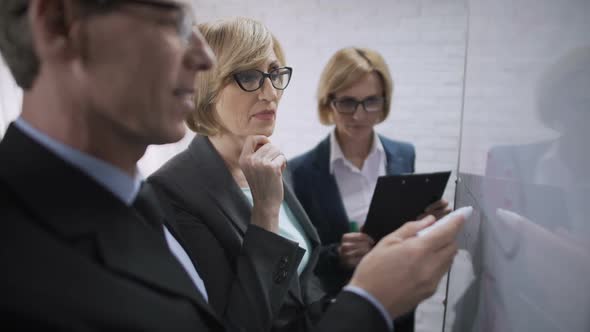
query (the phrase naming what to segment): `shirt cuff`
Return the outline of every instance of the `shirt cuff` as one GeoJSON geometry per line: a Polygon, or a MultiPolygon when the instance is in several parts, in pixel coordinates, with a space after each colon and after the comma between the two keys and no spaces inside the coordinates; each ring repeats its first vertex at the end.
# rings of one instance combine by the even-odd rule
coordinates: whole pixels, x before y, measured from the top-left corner
{"type": "Polygon", "coordinates": [[[387,311],[383,305],[372,295],[363,289],[356,286],[348,285],[343,288],[343,291],[351,292],[357,295],[362,297],[372,304],[381,314],[385,321],[390,331],[394,332],[393,318],[387,311]]]}

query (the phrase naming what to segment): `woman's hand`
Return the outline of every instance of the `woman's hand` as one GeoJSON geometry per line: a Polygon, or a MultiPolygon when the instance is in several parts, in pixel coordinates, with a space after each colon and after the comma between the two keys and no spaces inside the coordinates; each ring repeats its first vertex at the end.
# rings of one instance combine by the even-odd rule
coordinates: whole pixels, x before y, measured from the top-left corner
{"type": "Polygon", "coordinates": [[[371,250],[375,243],[375,242],[368,234],[357,232],[347,233],[342,236],[341,242],[338,248],[341,264],[352,269],[356,267],[364,256],[371,250]]]}
{"type": "Polygon", "coordinates": [[[251,190],[253,199],[252,223],[269,231],[278,232],[278,217],[284,194],[283,190],[282,173],[286,165],[286,159],[279,149],[270,143],[268,137],[260,135],[254,135],[246,138],[239,161],[240,166],[251,190]]]}
{"type": "Polygon", "coordinates": [[[418,220],[425,218],[428,215],[433,215],[437,220],[445,216],[451,212],[453,210],[449,207],[449,203],[444,198],[433,203],[426,208],[424,213],[417,217],[418,220]]]}

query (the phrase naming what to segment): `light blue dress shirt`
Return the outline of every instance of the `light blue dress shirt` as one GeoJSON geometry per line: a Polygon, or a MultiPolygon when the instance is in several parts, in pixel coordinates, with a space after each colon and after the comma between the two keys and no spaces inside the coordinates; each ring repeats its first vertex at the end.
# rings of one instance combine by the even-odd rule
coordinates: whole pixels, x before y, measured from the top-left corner
{"type": "MultiPolygon", "coordinates": [[[[80,170],[104,187],[119,199],[129,206],[131,205],[137,196],[142,180],[139,170],[135,172],[135,177],[130,176],[121,170],[108,163],[65,145],[55,140],[33,127],[22,118],[18,118],[13,124],[31,138],[67,162],[80,170]]],[[[163,226],[165,236],[168,246],[173,254],[183,267],[197,288],[208,302],[208,295],[203,281],[189,257],[187,253],[165,226],[163,226]]]]}

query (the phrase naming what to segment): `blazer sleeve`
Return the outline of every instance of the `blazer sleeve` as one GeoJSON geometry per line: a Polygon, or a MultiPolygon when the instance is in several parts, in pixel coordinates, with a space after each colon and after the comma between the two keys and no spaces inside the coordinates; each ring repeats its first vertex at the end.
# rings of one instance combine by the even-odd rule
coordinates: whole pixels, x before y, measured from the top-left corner
{"type": "Polygon", "coordinates": [[[236,263],[236,275],[232,285],[226,312],[224,316],[238,326],[246,331],[267,331],[271,329],[272,322],[282,306],[293,278],[297,278],[297,267],[304,254],[304,250],[300,248],[298,244],[254,225],[250,225],[245,235],[242,249],[236,263]]]}
{"type": "Polygon", "coordinates": [[[322,286],[328,295],[332,297],[336,296],[346,284],[352,276],[354,270],[346,267],[342,266],[338,252],[339,243],[329,243],[331,244],[321,245],[318,261],[315,271],[319,278],[322,284],[322,286]]]}
{"type": "MultiPolygon", "coordinates": [[[[193,215],[175,206],[168,214],[173,213],[174,221],[178,226],[188,253],[207,288],[211,287],[225,287],[228,291],[222,295],[228,298],[222,300],[223,308],[212,304],[220,299],[211,298],[216,294],[209,293],[209,301],[225,323],[227,330],[248,332],[269,331],[272,325],[273,320],[285,300],[292,279],[297,277],[297,268],[305,252],[296,243],[251,224],[245,233],[241,247],[237,248],[237,257],[227,253],[228,247],[222,242],[229,236],[212,230],[207,223],[202,222],[203,218],[193,215]]],[[[231,233],[233,228],[223,225],[227,233],[231,233]]],[[[170,207],[175,204],[169,201],[170,207]]]]}
{"type": "Polygon", "coordinates": [[[330,305],[327,311],[322,318],[314,328],[312,332],[324,332],[328,331],[349,332],[365,331],[380,332],[390,332],[386,322],[380,312],[376,309],[372,303],[360,296],[351,292],[344,291],[336,298],[334,303],[330,305]]]}

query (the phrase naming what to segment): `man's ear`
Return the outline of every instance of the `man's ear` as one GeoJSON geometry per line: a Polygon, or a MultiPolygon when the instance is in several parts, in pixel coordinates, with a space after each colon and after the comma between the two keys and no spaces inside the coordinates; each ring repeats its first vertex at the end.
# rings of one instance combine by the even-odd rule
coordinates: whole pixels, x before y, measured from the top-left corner
{"type": "Polygon", "coordinates": [[[34,48],[39,57],[41,62],[48,61],[64,61],[79,56],[80,46],[80,21],[75,19],[80,17],[81,12],[78,4],[71,0],[31,0],[29,10],[29,22],[31,29],[34,48]]]}

